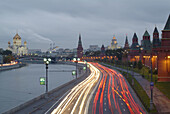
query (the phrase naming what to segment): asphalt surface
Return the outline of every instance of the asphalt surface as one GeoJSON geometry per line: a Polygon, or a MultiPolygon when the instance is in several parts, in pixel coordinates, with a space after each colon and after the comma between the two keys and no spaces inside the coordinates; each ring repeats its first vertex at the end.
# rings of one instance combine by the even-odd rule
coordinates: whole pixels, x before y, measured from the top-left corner
{"type": "Polygon", "coordinates": [[[100,70],[102,74],[102,78],[98,87],[93,96],[89,107],[93,107],[88,109],[89,114],[122,114],[120,113],[125,114],[133,113],[135,114],[146,113],[146,111],[143,106],[142,104],[137,97],[133,90],[124,78],[119,72],[105,67],[101,65],[96,66],[100,70]]]}

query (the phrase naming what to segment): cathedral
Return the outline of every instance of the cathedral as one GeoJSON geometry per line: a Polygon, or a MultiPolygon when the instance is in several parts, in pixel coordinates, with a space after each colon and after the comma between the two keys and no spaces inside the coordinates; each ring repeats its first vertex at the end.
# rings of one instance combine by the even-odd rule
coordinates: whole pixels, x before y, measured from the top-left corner
{"type": "Polygon", "coordinates": [[[18,34],[17,32],[16,34],[13,38],[13,44],[12,46],[9,40],[8,45],[7,51],[8,50],[12,51],[13,54],[21,56],[22,55],[26,55],[28,52],[27,43],[25,40],[24,45],[21,45],[21,38],[18,34]]]}

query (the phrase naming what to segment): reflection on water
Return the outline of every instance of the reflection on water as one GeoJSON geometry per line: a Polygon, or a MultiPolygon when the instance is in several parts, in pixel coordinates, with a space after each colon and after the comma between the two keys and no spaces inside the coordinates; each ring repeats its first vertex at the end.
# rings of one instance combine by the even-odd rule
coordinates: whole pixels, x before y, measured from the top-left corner
{"type": "MultiPolygon", "coordinates": [[[[41,78],[39,77],[45,77],[45,65],[43,64],[31,64],[27,66],[17,69],[10,70],[6,71],[0,72],[0,113],[1,113],[21,104],[45,92],[45,85],[40,85],[39,79],[41,78]]],[[[71,72],[49,72],[49,90],[51,90],[73,79],[71,72]]],[[[49,70],[74,70],[75,68],[75,66],[67,65],[49,65],[49,70]]]]}

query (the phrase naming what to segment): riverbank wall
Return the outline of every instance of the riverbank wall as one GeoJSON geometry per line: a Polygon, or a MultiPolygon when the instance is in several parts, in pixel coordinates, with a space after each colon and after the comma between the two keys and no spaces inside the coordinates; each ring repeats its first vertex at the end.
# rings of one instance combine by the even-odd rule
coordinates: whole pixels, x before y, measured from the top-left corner
{"type": "Polygon", "coordinates": [[[0,66],[0,71],[2,71],[14,69],[19,68],[27,65],[22,63],[17,63],[17,64],[5,66],[0,66]]]}

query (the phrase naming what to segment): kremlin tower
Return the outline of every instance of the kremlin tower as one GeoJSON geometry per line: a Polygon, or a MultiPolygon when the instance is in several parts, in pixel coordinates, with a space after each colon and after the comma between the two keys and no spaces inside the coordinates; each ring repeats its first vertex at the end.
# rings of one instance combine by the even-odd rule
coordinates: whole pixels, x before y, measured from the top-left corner
{"type": "Polygon", "coordinates": [[[164,28],[164,30],[162,30],[162,33],[161,46],[162,47],[158,48],[157,52],[159,53],[157,53],[158,57],[158,81],[170,81],[170,15],[169,15],[168,19],[164,28]]]}
{"type": "Polygon", "coordinates": [[[78,58],[82,58],[83,56],[83,49],[81,39],[81,34],[79,34],[79,38],[77,50],[77,56],[78,58]]]}
{"type": "Polygon", "coordinates": [[[129,45],[127,36],[126,34],[126,38],[124,48],[125,50],[129,49],[129,45]]]}
{"type": "Polygon", "coordinates": [[[135,32],[132,40],[132,43],[130,51],[130,61],[139,61],[139,49],[138,38],[136,34],[135,32]]]}

